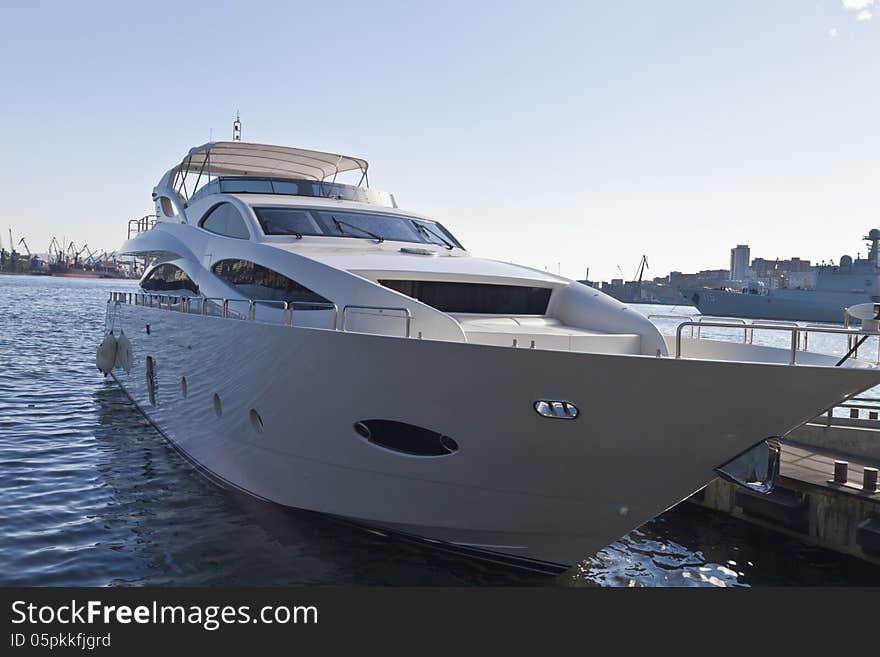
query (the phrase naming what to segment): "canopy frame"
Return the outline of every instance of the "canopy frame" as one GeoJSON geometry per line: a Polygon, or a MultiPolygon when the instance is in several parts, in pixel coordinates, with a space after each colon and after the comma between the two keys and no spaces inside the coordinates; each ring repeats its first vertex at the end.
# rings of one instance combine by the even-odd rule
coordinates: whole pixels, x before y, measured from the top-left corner
{"type": "Polygon", "coordinates": [[[287,147],[241,142],[210,142],[191,149],[179,164],[170,171],[171,187],[185,199],[190,197],[187,180],[190,173],[197,172],[195,183],[192,188],[193,193],[198,189],[202,176],[206,175],[208,180],[221,175],[260,176],[311,180],[324,183],[329,177],[333,183],[339,174],[347,171],[360,170],[361,176],[357,186],[369,187],[368,162],[362,158],[332,153],[287,147]]]}

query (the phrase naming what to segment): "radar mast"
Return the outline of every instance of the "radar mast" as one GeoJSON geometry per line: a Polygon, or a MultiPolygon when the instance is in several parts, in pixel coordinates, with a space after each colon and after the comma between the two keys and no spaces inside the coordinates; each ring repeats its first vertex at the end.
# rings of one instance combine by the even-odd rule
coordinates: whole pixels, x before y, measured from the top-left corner
{"type": "Polygon", "coordinates": [[[232,140],[234,142],[241,142],[241,123],[239,113],[237,110],[235,122],[233,123],[232,140]]]}

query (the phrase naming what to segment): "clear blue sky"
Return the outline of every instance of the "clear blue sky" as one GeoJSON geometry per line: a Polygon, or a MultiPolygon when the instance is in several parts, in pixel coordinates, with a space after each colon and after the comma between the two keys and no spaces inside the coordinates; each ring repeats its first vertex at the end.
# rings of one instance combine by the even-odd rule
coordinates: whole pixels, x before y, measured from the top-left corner
{"type": "Polygon", "coordinates": [[[753,256],[828,259],[865,249],[859,238],[880,222],[880,0],[817,0],[498,2],[214,2],[194,3],[7,2],[0,31],[0,114],[3,118],[0,166],[4,204],[0,236],[8,249],[7,227],[42,252],[53,235],[111,251],[123,241],[127,219],[151,212],[150,192],[157,179],[191,146],[214,138],[228,139],[235,110],[241,110],[245,139],[364,155],[371,163],[372,185],[395,193],[401,205],[430,215],[445,223],[473,253],[582,276],[589,266],[592,278],[631,277],[643,252],[649,256],[650,275],[726,266],[732,245],[750,243],[753,256]]]}

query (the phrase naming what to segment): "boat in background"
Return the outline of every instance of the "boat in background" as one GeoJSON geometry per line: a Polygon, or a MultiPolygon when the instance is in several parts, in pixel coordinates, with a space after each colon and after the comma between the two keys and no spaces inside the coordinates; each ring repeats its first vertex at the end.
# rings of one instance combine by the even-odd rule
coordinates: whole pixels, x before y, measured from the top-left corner
{"type": "Polygon", "coordinates": [[[848,255],[842,256],[838,265],[819,265],[811,268],[809,279],[795,282],[783,280],[784,287],[768,288],[753,282],[736,289],[718,289],[698,288],[682,289],[683,296],[697,307],[702,314],[712,316],[839,323],[844,321],[844,310],[849,307],[880,301],[880,230],[872,229],[864,239],[870,243],[868,257],[854,259],[848,255]]]}

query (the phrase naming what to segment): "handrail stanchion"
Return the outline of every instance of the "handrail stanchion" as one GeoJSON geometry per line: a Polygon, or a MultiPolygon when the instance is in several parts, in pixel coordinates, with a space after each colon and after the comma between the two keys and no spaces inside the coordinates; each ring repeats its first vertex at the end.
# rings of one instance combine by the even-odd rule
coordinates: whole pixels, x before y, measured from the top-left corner
{"type": "Polygon", "coordinates": [[[377,310],[381,311],[386,310],[404,313],[405,325],[405,337],[411,337],[411,313],[407,307],[390,307],[382,306],[360,305],[345,305],[342,310],[341,325],[340,330],[344,333],[346,330],[347,314],[350,309],[377,310]]]}
{"type": "MultiPolygon", "coordinates": [[[[859,336],[880,336],[880,331],[864,329],[859,330],[844,328],[813,326],[801,327],[800,325],[788,326],[778,324],[762,323],[753,323],[746,328],[750,330],[772,330],[789,332],[791,336],[791,355],[790,364],[796,364],[796,356],[799,344],[799,335],[802,331],[806,337],[810,333],[817,333],[847,336],[847,344],[852,346],[853,355],[857,355],[855,351],[855,344],[853,340],[859,336]]],[[[726,322],[691,322],[687,321],[679,324],[676,330],[676,358],[681,358],[681,339],[683,328],[696,325],[698,329],[702,326],[721,328],[740,328],[742,323],[726,322]]]]}

